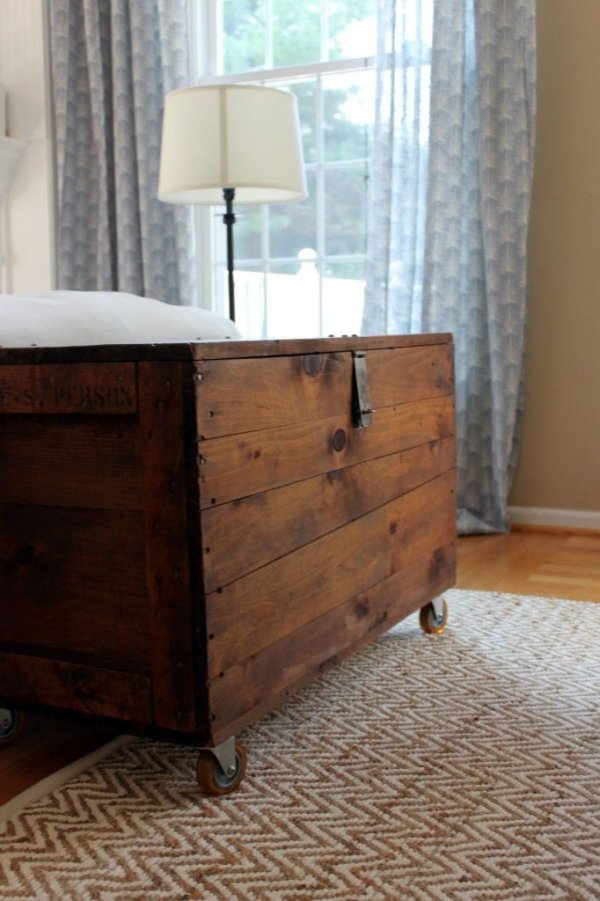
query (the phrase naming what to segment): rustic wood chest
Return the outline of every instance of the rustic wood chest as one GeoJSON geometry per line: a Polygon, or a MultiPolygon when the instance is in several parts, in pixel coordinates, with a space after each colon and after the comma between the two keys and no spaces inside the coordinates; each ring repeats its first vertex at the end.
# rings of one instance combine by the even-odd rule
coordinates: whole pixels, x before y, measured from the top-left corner
{"type": "Polygon", "coordinates": [[[220,749],[219,766],[231,775],[231,737],[294,689],[413,611],[423,608],[453,583],[455,566],[455,461],[452,339],[448,334],[399,337],[0,350],[0,704],[105,721],[123,732],[147,733],[220,749]]]}

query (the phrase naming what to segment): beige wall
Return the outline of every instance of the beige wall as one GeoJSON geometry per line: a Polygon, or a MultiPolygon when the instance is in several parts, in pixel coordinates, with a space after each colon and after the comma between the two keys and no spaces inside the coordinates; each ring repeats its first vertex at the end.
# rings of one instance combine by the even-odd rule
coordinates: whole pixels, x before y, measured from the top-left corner
{"type": "Polygon", "coordinates": [[[13,291],[19,293],[50,290],[54,282],[52,160],[50,127],[47,112],[47,91],[44,28],[44,0],[0,0],[0,83],[7,90],[8,108],[7,124],[9,137],[24,139],[28,143],[10,191],[10,221],[13,291]]]}
{"type": "Polygon", "coordinates": [[[522,450],[510,503],[521,506],[600,511],[600,0],[538,0],[538,121],[529,258],[529,325],[526,403],[522,450]]]}

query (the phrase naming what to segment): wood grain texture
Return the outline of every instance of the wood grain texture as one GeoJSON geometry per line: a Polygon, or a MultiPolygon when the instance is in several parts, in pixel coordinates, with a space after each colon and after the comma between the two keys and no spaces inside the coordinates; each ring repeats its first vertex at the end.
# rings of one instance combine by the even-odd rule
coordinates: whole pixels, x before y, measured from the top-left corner
{"type": "MultiPolygon", "coordinates": [[[[533,594],[561,597],[565,596],[565,585],[547,582],[531,584],[530,579],[537,574],[546,575],[546,565],[559,566],[571,576],[573,587],[568,596],[591,601],[600,601],[600,576],[597,571],[597,562],[600,558],[600,535],[581,537],[578,532],[556,535],[541,531],[529,533],[515,531],[507,535],[460,537],[457,542],[458,564],[457,587],[475,590],[479,589],[528,595],[533,594]]],[[[65,723],[55,723],[32,717],[26,730],[16,743],[0,750],[0,801],[7,801],[36,782],[112,737],[65,723]]],[[[249,714],[249,719],[255,719],[269,708],[265,705],[249,714]]],[[[243,726],[242,719],[232,725],[233,731],[239,732],[243,726]]]]}
{"type": "Polygon", "coordinates": [[[28,365],[7,365],[0,367],[0,413],[33,413],[44,414],[65,413],[94,414],[133,414],[137,409],[135,370],[133,363],[94,363],[96,364],[28,365]]]}
{"type": "Polygon", "coordinates": [[[374,349],[421,346],[437,344],[452,344],[452,335],[448,333],[395,336],[390,335],[367,337],[346,336],[327,338],[303,339],[236,340],[143,344],[130,344],[63,347],[0,348],[0,365],[18,363],[127,362],[136,361],[179,361],[260,357],[312,353],[333,353],[352,350],[360,345],[361,349],[374,349]]]}
{"type": "Polygon", "coordinates": [[[147,584],[150,631],[152,638],[153,723],[158,726],[194,732],[197,728],[194,665],[192,643],[193,620],[190,605],[190,566],[188,545],[186,459],[184,444],[183,371],[180,363],[139,363],[139,396],[145,506],[144,532],[147,564],[147,584]]]}
{"type": "Polygon", "coordinates": [[[203,511],[203,563],[206,592],[210,592],[290,552],[386,503],[454,467],[455,459],[453,439],[446,439],[387,456],[381,457],[213,508],[203,511]]]}
{"type": "Polygon", "coordinates": [[[506,535],[467,536],[459,542],[459,563],[457,587],[587,601],[600,601],[600,534],[590,535],[581,530],[551,534],[544,529],[540,531],[534,529],[526,532],[518,530],[506,535]]]}
{"type": "Polygon", "coordinates": [[[105,509],[143,510],[143,494],[139,432],[135,418],[122,416],[16,416],[0,417],[0,504],[27,504],[105,509]]]}
{"type": "Polygon", "coordinates": [[[368,378],[372,403],[375,410],[398,404],[414,402],[432,397],[452,394],[454,390],[453,349],[451,344],[441,344],[379,350],[375,352],[366,352],[368,378]]]}
{"type": "Polygon", "coordinates": [[[0,682],[3,694],[17,704],[21,701],[27,703],[35,699],[36,703],[97,715],[146,723],[151,718],[151,691],[149,677],[140,674],[114,671],[106,667],[85,666],[64,661],[0,651],[0,682]]]}
{"type": "Polygon", "coordinates": [[[148,619],[145,600],[145,559],[142,516],[135,512],[4,505],[0,507],[0,594],[2,610],[1,643],[34,648],[78,659],[94,658],[114,667],[123,666],[144,667],[149,649],[148,619]]]}
{"type": "MultiPolygon", "coordinates": [[[[350,409],[352,401],[352,357],[350,353],[330,353],[326,354],[305,354],[273,358],[218,360],[206,362],[197,366],[198,389],[198,428],[201,439],[277,427],[336,416],[350,409]]],[[[386,407],[453,393],[452,347],[444,344],[380,350],[365,353],[371,399],[376,410],[386,407]]]]}
{"type": "Polygon", "coordinates": [[[197,366],[198,392],[198,429],[200,438],[209,438],[265,429],[334,416],[350,408],[352,397],[352,359],[349,353],[315,354],[271,358],[216,360],[202,363],[197,366]]]}
{"type": "Polygon", "coordinates": [[[340,604],[345,600],[405,568],[433,547],[440,547],[453,540],[455,533],[455,472],[451,471],[333,532],[207,596],[208,664],[209,678],[213,678],[265,647],[340,604]]]}
{"type": "MultiPolygon", "coordinates": [[[[280,697],[422,602],[452,579],[455,529],[454,415],[451,339],[450,335],[302,341],[220,342],[130,348],[92,348],[32,349],[33,354],[0,354],[0,372],[11,413],[0,420],[0,510],[7,511],[0,560],[6,589],[22,590],[21,612],[6,620],[12,631],[3,653],[31,664],[31,681],[21,688],[21,700],[128,721],[134,706],[139,715],[132,727],[189,741],[226,735],[226,719],[238,726],[280,697]],[[91,372],[90,380],[122,366],[135,375],[137,413],[92,415],[99,396],[69,377],[91,372]],[[34,359],[36,391],[48,390],[55,367],[64,375],[53,395],[54,415],[19,411],[12,369],[21,377],[34,359]],[[353,349],[365,352],[374,412],[370,429],[353,427],[353,349]],[[106,560],[117,542],[123,554],[113,574],[106,560]],[[102,606],[99,600],[108,585],[115,594],[102,606]],[[119,631],[109,648],[109,623],[119,631]],[[46,564],[47,591],[39,590],[46,564]],[[39,473],[50,470],[47,486],[39,473]],[[14,517],[24,528],[14,533],[14,517]]],[[[15,680],[7,676],[10,695],[15,680]]]]}
{"type": "Polygon", "coordinates": [[[262,712],[267,698],[269,707],[300,685],[316,677],[362,644],[374,638],[442,592],[453,583],[455,571],[455,548],[453,543],[433,550],[409,566],[348,600],[241,662],[210,683],[209,691],[213,738],[216,742],[248,725],[262,712]]]}
{"type": "Polygon", "coordinates": [[[201,468],[200,494],[202,508],[213,506],[283,485],[335,470],[370,459],[396,453],[402,450],[450,437],[454,434],[454,403],[452,397],[441,397],[382,409],[374,414],[372,427],[365,429],[354,429],[350,411],[332,418],[203,441],[199,446],[201,468]]]}

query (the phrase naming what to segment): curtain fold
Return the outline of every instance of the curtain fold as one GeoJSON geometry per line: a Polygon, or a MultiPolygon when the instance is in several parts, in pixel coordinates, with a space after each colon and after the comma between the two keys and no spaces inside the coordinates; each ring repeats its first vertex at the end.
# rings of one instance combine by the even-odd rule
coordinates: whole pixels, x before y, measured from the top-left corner
{"type": "MultiPolygon", "coordinates": [[[[365,331],[373,333],[381,322],[384,331],[394,331],[400,323],[409,331],[452,331],[456,350],[457,433],[459,532],[463,533],[504,531],[508,528],[507,503],[517,457],[523,401],[524,355],[526,320],[526,247],[533,161],[535,113],[535,0],[432,0],[430,111],[426,144],[426,172],[419,175],[419,211],[424,223],[417,242],[406,238],[404,224],[397,230],[387,273],[421,268],[422,278],[399,292],[381,279],[371,278],[366,302],[365,331]],[[388,309],[378,323],[372,312],[388,309]]],[[[410,190],[395,187],[385,195],[392,232],[395,219],[416,221],[410,197],[410,190]]],[[[377,143],[373,179],[372,223],[381,216],[377,200],[382,178],[383,151],[377,143]]],[[[399,162],[407,132],[392,126],[387,139],[400,147],[385,151],[399,162]]],[[[397,10],[414,5],[408,0],[381,0],[381,4],[397,10]]],[[[377,259],[377,232],[371,227],[372,257],[377,259]]],[[[398,118],[393,103],[386,108],[388,124],[398,118]]],[[[385,61],[392,68],[404,65],[401,55],[385,61]]],[[[402,176],[392,175],[390,185],[401,186],[402,176]]]]}
{"type": "Polygon", "coordinates": [[[192,212],[189,208],[166,205],[156,199],[158,177],[163,99],[165,91],[190,84],[187,0],[52,0],[49,9],[58,191],[58,227],[57,242],[59,287],[82,290],[115,290],[150,296],[173,303],[187,304],[196,303],[196,287],[192,212]]]}
{"type": "Polygon", "coordinates": [[[363,326],[364,334],[404,333],[419,330],[422,304],[423,272],[423,247],[425,223],[428,153],[432,0],[392,0],[377,0],[376,99],[374,134],[373,169],[371,179],[365,308],[363,326]]]}

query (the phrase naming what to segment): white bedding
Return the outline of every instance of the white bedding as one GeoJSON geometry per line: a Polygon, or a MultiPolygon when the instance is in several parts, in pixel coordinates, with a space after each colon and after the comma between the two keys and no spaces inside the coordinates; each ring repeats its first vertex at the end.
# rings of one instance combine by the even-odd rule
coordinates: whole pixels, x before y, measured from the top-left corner
{"type": "Polygon", "coordinates": [[[238,339],[242,337],[234,322],[203,309],[170,305],[156,300],[119,292],[54,291],[46,293],[11,295],[0,295],[0,347],[57,346],[77,346],[81,345],[159,343],[205,340],[238,339]]]}

